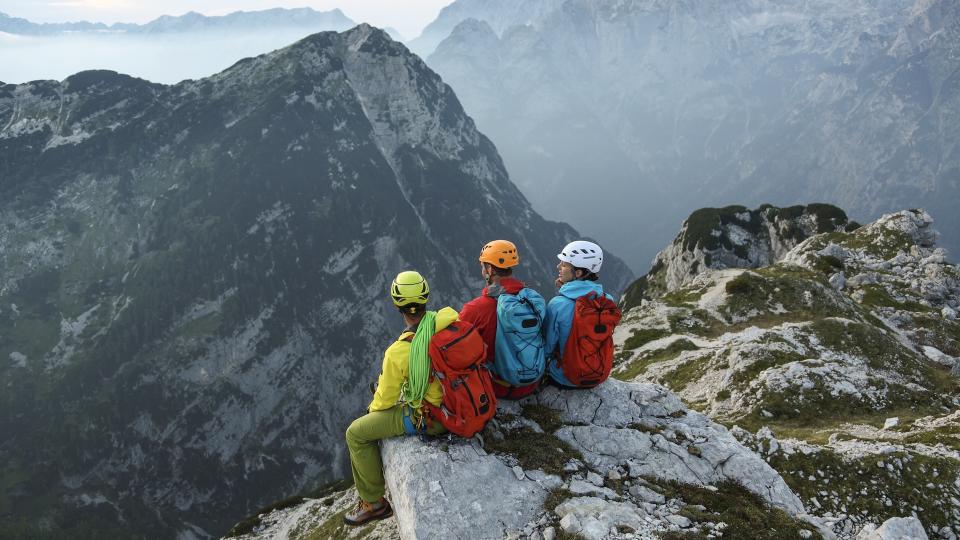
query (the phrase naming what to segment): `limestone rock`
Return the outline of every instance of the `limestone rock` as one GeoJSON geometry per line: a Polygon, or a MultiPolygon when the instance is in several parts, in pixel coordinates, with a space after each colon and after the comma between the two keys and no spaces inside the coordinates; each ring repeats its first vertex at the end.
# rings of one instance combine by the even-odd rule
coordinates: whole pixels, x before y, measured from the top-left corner
{"type": "Polygon", "coordinates": [[[505,536],[509,530],[520,529],[541,511],[547,490],[538,483],[530,480],[518,480],[511,467],[492,455],[481,455],[466,442],[452,441],[445,452],[437,441],[426,443],[413,437],[399,437],[382,441],[382,452],[385,474],[401,537],[412,539],[473,537],[479,529],[497,538],[505,536]],[[456,509],[457,519],[451,519],[451,509],[456,509]]]}
{"type": "Polygon", "coordinates": [[[643,475],[706,485],[727,479],[736,480],[771,504],[794,514],[803,512],[803,505],[778,474],[756,454],[743,447],[729,432],[700,413],[686,410],[675,395],[658,385],[630,383],[609,379],[606,383],[590,391],[571,392],[548,387],[536,396],[536,401],[559,411],[564,422],[571,424],[559,429],[556,435],[581,452],[590,467],[602,473],[626,463],[632,476],[643,475]],[[663,428],[662,434],[632,429],[643,422],[652,423],[663,428]],[[698,456],[689,453],[676,433],[682,433],[682,441],[695,441],[702,455],[698,456]]]}
{"type": "Polygon", "coordinates": [[[680,232],[669,246],[657,254],[650,272],[629,288],[624,298],[626,307],[639,305],[641,296],[654,297],[689,284],[702,272],[712,269],[737,268],[757,268],[775,263],[803,240],[815,234],[843,230],[849,225],[846,214],[838,208],[827,205],[813,205],[782,208],[766,205],[754,210],[739,206],[700,209],[691,214],[683,224],[680,232]]]}
{"type": "Polygon", "coordinates": [[[594,497],[577,497],[564,502],[556,508],[557,515],[561,517],[561,525],[567,532],[577,534],[589,540],[603,540],[608,534],[612,526],[627,526],[638,530],[645,524],[643,518],[644,512],[635,506],[629,503],[605,501],[594,497]]]}
{"type": "Polygon", "coordinates": [[[910,517],[906,518],[891,518],[886,521],[879,527],[874,529],[867,527],[856,536],[856,540],[927,540],[928,538],[921,522],[916,517],[910,517]]]}

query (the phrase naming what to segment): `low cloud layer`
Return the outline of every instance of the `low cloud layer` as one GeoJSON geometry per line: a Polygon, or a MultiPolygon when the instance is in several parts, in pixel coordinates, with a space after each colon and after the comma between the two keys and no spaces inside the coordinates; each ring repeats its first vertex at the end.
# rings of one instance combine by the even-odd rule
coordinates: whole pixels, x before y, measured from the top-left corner
{"type": "Polygon", "coordinates": [[[259,55],[289,45],[309,34],[300,28],[259,33],[230,32],[199,35],[175,34],[149,37],[122,35],[68,35],[53,37],[32,37],[0,33],[0,82],[19,83],[42,79],[61,80],[77,72],[93,69],[107,69],[161,83],[172,84],[187,79],[202,78],[223,70],[243,58],[259,55]]]}

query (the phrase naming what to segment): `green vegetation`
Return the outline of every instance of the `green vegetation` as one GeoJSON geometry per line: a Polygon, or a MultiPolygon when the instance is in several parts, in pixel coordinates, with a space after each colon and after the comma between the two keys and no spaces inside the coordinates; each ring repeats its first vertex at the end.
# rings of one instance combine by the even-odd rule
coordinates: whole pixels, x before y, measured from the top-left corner
{"type": "Polygon", "coordinates": [[[819,272],[827,276],[831,275],[844,269],[844,265],[843,261],[836,257],[828,255],[821,255],[816,257],[814,264],[814,268],[819,272]]]}
{"type": "Polygon", "coordinates": [[[701,379],[706,373],[711,358],[701,357],[692,359],[681,364],[671,371],[661,377],[662,382],[675,392],[685,389],[688,385],[701,379]]]}
{"type": "MultiPolygon", "coordinates": [[[[788,538],[800,538],[800,531],[805,530],[812,534],[811,539],[823,539],[814,527],[792,517],[783,510],[770,506],[760,497],[739,484],[731,481],[716,484],[717,491],[713,491],[700,486],[646,477],[647,482],[660,488],[667,499],[680,499],[688,505],[679,513],[696,522],[723,522],[727,524],[722,537],[726,538],[764,540],[778,540],[788,538]],[[699,510],[694,506],[703,506],[707,510],[699,510]]],[[[693,531],[667,532],[660,536],[665,540],[698,540],[708,538],[703,530],[693,531]]]]}
{"type": "Polygon", "coordinates": [[[620,306],[624,313],[633,308],[641,305],[644,298],[649,298],[646,294],[648,287],[648,274],[639,278],[629,285],[625,291],[620,306]]]}
{"type": "Polygon", "coordinates": [[[935,314],[913,314],[913,324],[916,328],[913,333],[913,341],[921,347],[927,345],[932,346],[951,356],[960,356],[960,321],[947,320],[935,314]]]}
{"type": "Polygon", "coordinates": [[[932,312],[936,310],[928,306],[913,300],[898,301],[892,298],[888,292],[882,285],[876,284],[869,284],[862,287],[864,294],[861,304],[872,307],[891,307],[899,310],[903,310],[915,312],[932,312]]]}
{"type": "Polygon", "coordinates": [[[736,331],[747,326],[770,327],[787,322],[801,322],[828,316],[846,315],[852,318],[859,318],[856,307],[841,300],[823,280],[822,276],[798,267],[783,265],[777,265],[753,271],[746,271],[726,283],[726,290],[730,297],[721,311],[731,323],[724,331],[736,331]]]}
{"type": "Polygon", "coordinates": [[[713,232],[720,229],[723,225],[734,224],[755,235],[761,233],[760,221],[757,216],[744,206],[735,205],[722,208],[705,208],[694,211],[686,220],[687,226],[683,242],[683,248],[688,251],[692,251],[699,246],[706,251],[717,249],[721,247],[733,252],[740,257],[745,259],[748,255],[744,246],[734,245],[726,235],[715,236],[713,232]],[[742,220],[736,215],[744,213],[750,214],[752,218],[747,221],[742,220]]]}
{"type": "Polygon", "coordinates": [[[910,248],[914,243],[912,239],[901,231],[885,229],[880,232],[869,232],[865,229],[860,228],[852,232],[835,232],[825,234],[818,242],[819,247],[823,247],[830,243],[834,243],[850,249],[861,250],[876,257],[886,260],[895,257],[900,251],[909,252],[910,248]]]}
{"type": "Polygon", "coordinates": [[[676,307],[691,307],[691,304],[696,304],[707,290],[707,288],[694,289],[686,287],[664,294],[659,300],[669,306],[676,307]]]}
{"type": "Polygon", "coordinates": [[[628,364],[622,369],[614,373],[614,377],[621,380],[628,381],[632,380],[645,371],[650,365],[661,362],[674,359],[683,351],[697,350],[699,347],[689,340],[684,338],[681,338],[672,342],[665,348],[645,352],[641,357],[628,364]]]}
{"type": "Polygon", "coordinates": [[[794,351],[784,351],[779,349],[769,348],[762,348],[755,353],[759,356],[752,363],[744,368],[733,373],[731,383],[735,386],[743,388],[756,378],[761,372],[772,367],[783,365],[796,361],[801,361],[805,359],[804,355],[794,351]]]}
{"type": "Polygon", "coordinates": [[[514,457],[524,469],[529,470],[539,469],[549,474],[564,475],[563,467],[571,459],[583,459],[582,455],[563,441],[551,433],[538,433],[527,427],[505,431],[502,439],[498,439],[490,430],[489,425],[484,432],[485,449],[489,452],[505,454],[514,457]]]}
{"type": "Polygon", "coordinates": [[[950,497],[960,497],[960,490],[953,484],[960,470],[958,461],[948,458],[936,458],[903,452],[855,459],[847,459],[827,449],[808,454],[798,452],[788,455],[780,451],[768,459],[770,465],[780,472],[787,483],[809,508],[814,497],[821,506],[821,512],[845,513],[850,516],[869,516],[870,521],[879,522],[892,517],[916,514],[929,533],[946,525],[956,527],[957,523],[952,521],[953,506],[950,497]],[[822,496],[823,490],[837,496],[822,496]]]}
{"type": "Polygon", "coordinates": [[[550,433],[554,432],[565,424],[561,420],[559,411],[543,405],[535,404],[525,404],[522,409],[523,416],[535,422],[545,431],[550,433]]]}
{"type": "Polygon", "coordinates": [[[344,540],[348,538],[355,537],[351,534],[356,532],[352,526],[348,526],[344,523],[343,518],[352,508],[346,508],[330,516],[319,525],[311,530],[301,537],[301,540],[344,540]]]}
{"type": "Polygon", "coordinates": [[[839,228],[845,227],[849,224],[847,214],[841,209],[832,205],[820,203],[811,203],[806,206],[806,212],[812,214],[816,217],[817,229],[817,233],[823,233],[833,231],[839,228]]]}
{"type": "Polygon", "coordinates": [[[625,340],[623,347],[624,350],[634,350],[654,340],[670,335],[669,331],[657,328],[644,328],[642,329],[632,329],[630,337],[625,340]]]}
{"type": "MultiPolygon", "coordinates": [[[[251,532],[261,524],[260,516],[277,510],[289,508],[301,504],[307,499],[317,499],[328,497],[337,492],[345,490],[353,485],[352,479],[334,481],[324,485],[306,494],[289,497],[259,510],[249,517],[238,523],[228,531],[224,538],[237,537],[251,532]]],[[[342,517],[346,511],[339,513],[338,522],[342,523],[342,517]]],[[[320,536],[316,538],[328,538],[320,536]]]]}
{"type": "Polygon", "coordinates": [[[914,364],[913,355],[892,336],[869,324],[839,319],[825,318],[814,321],[809,327],[821,345],[839,353],[845,353],[864,358],[869,366],[875,369],[889,369],[900,370],[914,364]]]}

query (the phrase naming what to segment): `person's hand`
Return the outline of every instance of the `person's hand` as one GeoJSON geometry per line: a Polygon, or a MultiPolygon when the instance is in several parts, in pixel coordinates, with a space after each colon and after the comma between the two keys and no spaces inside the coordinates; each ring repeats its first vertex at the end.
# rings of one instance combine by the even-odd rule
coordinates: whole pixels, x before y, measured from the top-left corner
{"type": "Polygon", "coordinates": [[[563,283],[559,277],[555,279],[555,287],[559,289],[561,286],[562,288],[563,283]]]}

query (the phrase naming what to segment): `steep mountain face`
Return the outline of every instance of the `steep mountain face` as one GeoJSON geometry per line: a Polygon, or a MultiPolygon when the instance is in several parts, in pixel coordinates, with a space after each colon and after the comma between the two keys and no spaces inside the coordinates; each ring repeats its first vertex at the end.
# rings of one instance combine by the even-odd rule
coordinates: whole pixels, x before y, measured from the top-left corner
{"type": "Polygon", "coordinates": [[[425,58],[434,52],[438,44],[448,37],[453,29],[464,20],[473,19],[486,21],[499,34],[509,27],[528,24],[538,20],[563,4],[563,0],[463,0],[454,2],[442,9],[436,20],[425,27],[420,36],[410,41],[409,46],[412,51],[425,58]]]}
{"type": "Polygon", "coordinates": [[[206,16],[192,11],[180,16],[162,16],[143,25],[127,23],[119,23],[108,25],[101,23],[78,22],[72,23],[49,23],[39,24],[0,13],[0,32],[25,35],[53,35],[65,33],[88,32],[105,32],[135,34],[181,33],[185,32],[254,30],[266,27],[307,27],[316,30],[345,30],[355,25],[353,21],[344,15],[339,9],[323,12],[319,12],[309,8],[299,8],[293,9],[275,8],[267,10],[248,12],[239,11],[223,16],[206,16]]]}
{"type": "Polygon", "coordinates": [[[620,347],[617,377],[665,384],[695,408],[724,423],[759,430],[755,435],[738,428],[733,431],[741,441],[761,452],[782,475],[812,513],[830,518],[834,533],[852,535],[867,523],[914,513],[932,537],[953,538],[960,528],[960,446],[957,439],[958,384],[954,374],[960,361],[960,324],[955,320],[960,294],[960,272],[937,246],[930,214],[914,210],[895,213],[854,231],[817,234],[798,244],[777,263],[754,270],[706,270],[690,282],[629,310],[617,332],[620,347]]]}
{"type": "MultiPolygon", "coordinates": [[[[478,290],[476,250],[492,237],[514,238],[522,250],[521,275],[537,285],[553,282],[556,249],[577,236],[571,227],[542,220],[510,181],[492,143],[477,131],[450,89],[414,55],[380,31],[364,25],[344,33],[320,33],[274,53],[246,60],[213,77],[166,87],[110,72],[84,72],[64,80],[0,86],[0,379],[0,424],[0,536],[47,533],[58,536],[206,537],[274,498],[347,474],[342,431],[367,401],[366,386],[379,369],[381,351],[402,325],[384,293],[397,270],[414,267],[430,278],[434,304],[458,307],[478,290]]],[[[605,284],[620,291],[631,277],[625,265],[612,256],[604,265],[605,284]]]]}
{"type": "Polygon", "coordinates": [[[536,19],[516,20],[514,26],[500,22],[508,12],[491,3],[487,9],[473,9],[477,3],[461,0],[436,21],[450,27],[457,12],[463,17],[427,61],[463,98],[466,109],[502,151],[508,170],[539,211],[614,241],[619,253],[630,253],[634,269],[645,265],[674,232],[679,217],[706,205],[773,203],[787,205],[815,199],[837,204],[862,221],[904,207],[922,205],[941,217],[945,245],[955,251],[960,247],[955,218],[960,170],[954,147],[957,125],[958,15],[955,1],[862,0],[854,2],[745,0],[735,2],[593,1],[567,0],[536,19]],[[570,201],[579,198],[599,200],[612,211],[595,215],[577,211],[570,201]]]}
{"type": "Polygon", "coordinates": [[[627,289],[624,300],[624,308],[639,305],[643,297],[656,297],[690,283],[702,272],[708,269],[743,268],[758,268],[768,266],[780,260],[800,242],[816,234],[856,229],[859,225],[849,221],[845,213],[837,207],[821,204],[784,208],[764,205],[753,211],[741,206],[732,206],[720,209],[708,208],[697,210],[684,222],[679,233],[669,246],[657,254],[650,271],[627,289]]]}

